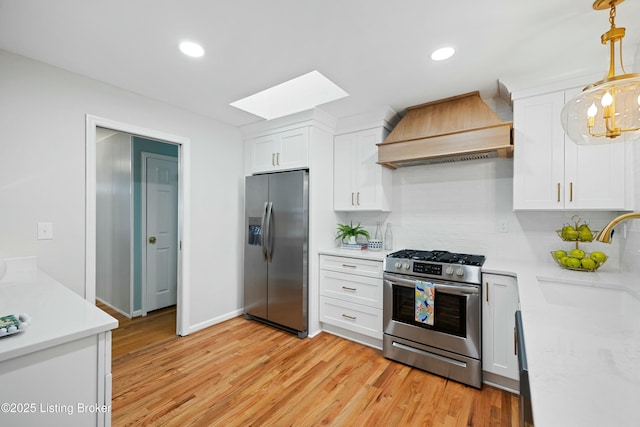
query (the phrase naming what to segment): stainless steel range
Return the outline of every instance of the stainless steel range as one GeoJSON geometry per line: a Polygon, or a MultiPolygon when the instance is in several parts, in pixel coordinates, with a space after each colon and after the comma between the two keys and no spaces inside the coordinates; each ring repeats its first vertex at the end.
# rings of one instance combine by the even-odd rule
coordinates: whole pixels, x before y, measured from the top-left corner
{"type": "Polygon", "coordinates": [[[383,354],[388,358],[479,388],[482,384],[481,347],[481,267],[485,260],[485,256],[450,253],[446,251],[401,250],[387,255],[384,264],[384,285],[383,316],[384,325],[383,354]],[[433,283],[435,289],[433,325],[425,324],[416,317],[416,281],[433,283]]]}

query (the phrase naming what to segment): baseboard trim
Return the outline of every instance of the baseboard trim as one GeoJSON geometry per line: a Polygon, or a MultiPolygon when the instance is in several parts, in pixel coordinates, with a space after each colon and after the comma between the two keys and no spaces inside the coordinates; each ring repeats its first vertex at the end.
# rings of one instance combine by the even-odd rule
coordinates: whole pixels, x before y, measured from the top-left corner
{"type": "Polygon", "coordinates": [[[244,309],[239,309],[216,317],[203,322],[202,322],[189,326],[187,333],[181,336],[185,336],[198,331],[230,319],[238,316],[244,313],[244,309]]]}

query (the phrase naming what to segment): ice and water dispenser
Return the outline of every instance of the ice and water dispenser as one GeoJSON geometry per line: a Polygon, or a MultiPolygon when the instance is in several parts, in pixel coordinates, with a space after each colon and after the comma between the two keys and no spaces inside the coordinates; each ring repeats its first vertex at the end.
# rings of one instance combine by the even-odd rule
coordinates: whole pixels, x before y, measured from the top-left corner
{"type": "Polygon", "coordinates": [[[249,217],[248,226],[248,244],[251,245],[262,246],[262,218],[258,217],[249,217]]]}

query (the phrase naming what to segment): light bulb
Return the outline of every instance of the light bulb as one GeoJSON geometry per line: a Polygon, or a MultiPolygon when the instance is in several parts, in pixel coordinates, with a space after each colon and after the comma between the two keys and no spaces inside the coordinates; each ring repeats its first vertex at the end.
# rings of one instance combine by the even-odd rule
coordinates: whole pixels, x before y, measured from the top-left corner
{"type": "Polygon", "coordinates": [[[607,107],[612,105],[613,101],[613,98],[611,94],[607,91],[605,95],[602,98],[601,103],[603,107],[607,107]]]}
{"type": "Polygon", "coordinates": [[[639,105],[640,105],[640,95],[639,95],[637,100],[639,105]]]}
{"type": "Polygon", "coordinates": [[[591,103],[593,104],[588,108],[587,113],[588,117],[595,117],[598,111],[596,105],[595,107],[595,103],[591,103]]]}

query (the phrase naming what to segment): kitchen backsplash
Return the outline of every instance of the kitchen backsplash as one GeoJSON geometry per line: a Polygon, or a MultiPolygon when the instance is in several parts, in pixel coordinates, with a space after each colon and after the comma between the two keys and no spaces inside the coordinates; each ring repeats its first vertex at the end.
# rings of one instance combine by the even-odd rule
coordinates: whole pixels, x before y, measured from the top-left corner
{"type": "MultiPolygon", "coordinates": [[[[627,223],[628,227],[628,236],[622,247],[622,257],[624,264],[623,269],[640,274],[640,220],[632,220],[627,223]]],[[[640,212],[640,142],[636,141],[634,147],[635,182],[634,181],[635,211],[640,212]]],[[[636,56],[640,58],[640,49],[636,56]]]]}
{"type": "MultiPolygon", "coordinates": [[[[554,231],[571,222],[571,217],[576,214],[588,222],[592,229],[598,230],[620,213],[616,212],[570,212],[512,211],[513,160],[497,158],[427,166],[404,167],[393,172],[392,213],[360,213],[338,214],[339,221],[361,222],[371,233],[375,232],[376,221],[393,223],[394,249],[406,248],[437,249],[480,254],[493,257],[550,261],[550,251],[571,246],[560,240],[554,231]]],[[[618,237],[611,245],[594,242],[589,244],[587,251],[602,250],[611,257],[603,268],[618,269],[621,265],[620,249],[624,247],[624,267],[628,264],[630,257],[635,256],[635,265],[639,264],[640,224],[633,224],[633,233],[628,242],[618,237]]],[[[640,200],[640,196],[636,191],[636,200],[640,200]]]]}

